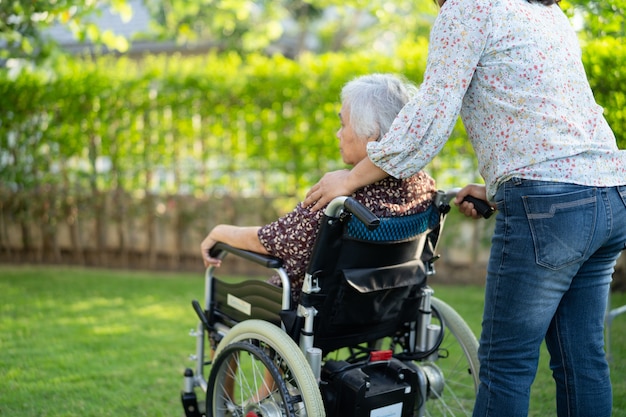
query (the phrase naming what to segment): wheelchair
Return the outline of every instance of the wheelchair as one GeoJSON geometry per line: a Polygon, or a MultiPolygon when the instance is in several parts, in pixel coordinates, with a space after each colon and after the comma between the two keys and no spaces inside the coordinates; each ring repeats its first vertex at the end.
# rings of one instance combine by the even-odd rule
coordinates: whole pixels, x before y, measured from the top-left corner
{"type": "Polygon", "coordinates": [[[456,190],[439,191],[428,211],[410,216],[380,219],[350,197],[337,197],[325,209],[298,303],[292,305],[290,282],[280,259],[238,249],[219,243],[212,250],[212,256],[234,255],[262,266],[281,277],[282,288],[258,279],[235,283],[214,277],[214,266],[206,269],[204,305],[193,299],[192,305],[199,320],[198,327],[190,333],[196,340],[195,367],[185,369],[181,400],[186,417],[257,417],[300,416],[357,417],[462,416],[471,415],[478,385],[477,339],[461,316],[449,305],[435,297],[426,280],[435,273],[436,245],[456,190]]]}

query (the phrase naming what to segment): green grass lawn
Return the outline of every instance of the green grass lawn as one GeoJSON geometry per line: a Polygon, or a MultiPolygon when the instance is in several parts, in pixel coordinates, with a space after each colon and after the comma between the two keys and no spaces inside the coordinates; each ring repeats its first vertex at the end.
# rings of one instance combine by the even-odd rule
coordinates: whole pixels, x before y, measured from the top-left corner
{"type": "MultiPolygon", "coordinates": [[[[187,357],[195,350],[195,340],[187,335],[197,324],[190,304],[191,299],[203,297],[203,275],[118,271],[62,267],[0,266],[0,417],[71,417],[182,416],[179,400],[184,367],[193,366],[187,357]]],[[[626,319],[625,315],[614,319],[612,334],[612,376],[614,384],[614,416],[626,416],[626,319]]],[[[475,332],[479,332],[483,296],[481,287],[437,286],[436,277],[432,282],[437,296],[455,307],[466,319],[475,332]]],[[[532,396],[531,416],[554,416],[554,390],[544,353],[532,396]]],[[[614,306],[626,304],[626,294],[615,294],[612,299],[614,306]]]]}

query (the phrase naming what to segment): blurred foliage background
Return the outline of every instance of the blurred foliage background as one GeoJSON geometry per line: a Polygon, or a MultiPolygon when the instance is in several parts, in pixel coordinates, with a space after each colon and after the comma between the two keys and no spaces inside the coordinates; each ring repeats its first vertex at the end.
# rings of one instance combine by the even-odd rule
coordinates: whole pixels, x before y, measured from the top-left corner
{"type": "MultiPolygon", "coordinates": [[[[149,29],[131,39],[100,28],[90,19],[106,6],[127,20],[132,16],[134,3],[121,0],[98,2],[88,0],[0,2],[0,194],[0,259],[16,261],[46,261],[146,267],[201,268],[197,247],[209,228],[218,223],[257,224],[268,222],[292,207],[324,172],[343,167],[336,151],[340,86],[357,75],[374,72],[395,72],[419,84],[425,66],[429,30],[438,10],[431,1],[333,1],[156,0],[145,3],[151,17],[149,29]],[[85,54],[69,54],[45,34],[54,24],[69,28],[77,39],[85,42],[85,54]],[[132,54],[134,42],[147,42],[176,44],[175,52],[132,54]]],[[[586,66],[594,92],[616,134],[619,146],[626,149],[624,12],[626,1],[605,2],[564,1],[560,3],[579,32],[586,66]]],[[[427,168],[443,189],[480,181],[471,149],[460,121],[444,150],[427,168]]],[[[445,246],[457,262],[480,262],[487,244],[491,222],[465,224],[452,218],[454,232],[445,246]]]]}

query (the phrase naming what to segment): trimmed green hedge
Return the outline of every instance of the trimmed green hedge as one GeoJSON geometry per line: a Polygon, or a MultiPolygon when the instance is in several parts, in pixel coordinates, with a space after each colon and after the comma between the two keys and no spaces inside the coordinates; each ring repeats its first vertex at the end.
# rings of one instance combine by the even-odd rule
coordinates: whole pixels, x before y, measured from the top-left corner
{"type": "MultiPolygon", "coordinates": [[[[358,75],[373,72],[395,72],[419,83],[426,63],[427,42],[405,44],[394,57],[368,54],[305,56],[296,62],[279,56],[250,55],[244,58],[236,54],[196,56],[151,56],[138,61],[107,56],[89,60],[65,59],[50,72],[22,72],[15,78],[5,71],[0,73],[0,247],[13,247],[11,224],[20,224],[21,247],[55,245],[57,227],[86,218],[96,222],[97,249],[110,246],[106,231],[113,225],[120,231],[122,249],[126,227],[141,215],[145,235],[160,214],[152,201],[178,195],[202,199],[222,197],[259,197],[276,201],[270,216],[292,206],[324,172],[343,167],[337,149],[339,94],[342,84],[358,75]],[[33,235],[33,225],[42,230],[33,235]]],[[[619,40],[597,40],[585,46],[584,59],[597,99],[603,106],[622,148],[626,148],[625,123],[626,48],[619,40]]],[[[443,152],[427,169],[445,187],[478,180],[472,151],[465,138],[461,122],[443,152]]],[[[213,221],[196,218],[188,213],[173,219],[171,227],[177,230],[199,221],[209,227],[213,221]]]]}
{"type": "Polygon", "coordinates": [[[591,86],[597,102],[605,108],[604,114],[616,135],[619,149],[626,149],[626,44],[623,38],[604,38],[587,43],[583,50],[583,59],[591,86]]]}
{"type": "MultiPolygon", "coordinates": [[[[245,60],[235,54],[194,57],[157,56],[134,62],[126,58],[102,57],[92,61],[72,60],[60,62],[53,74],[22,72],[16,79],[0,72],[0,182],[14,191],[31,189],[41,184],[56,183],[87,191],[120,189],[136,192],[197,194],[226,193],[272,195],[298,195],[325,171],[341,167],[335,135],[337,128],[338,95],[342,85],[356,75],[373,72],[397,72],[419,83],[425,65],[426,47],[424,43],[403,46],[401,56],[345,55],[306,56],[298,62],[279,57],[249,56],[245,60]]],[[[626,147],[626,96],[624,60],[626,48],[619,40],[607,39],[586,44],[584,59],[597,100],[606,108],[605,113],[622,147],[626,147]]],[[[460,123],[449,147],[434,165],[436,171],[452,168],[457,164],[446,159],[458,159],[459,153],[472,155],[464,141],[464,131],[460,123]]],[[[471,162],[463,174],[473,174],[471,162]]]]}
{"type": "Polygon", "coordinates": [[[347,59],[339,56],[309,57],[299,63],[279,57],[250,56],[246,61],[235,55],[201,57],[163,56],[148,58],[140,62],[106,57],[91,61],[66,61],[52,75],[23,73],[16,79],[0,78],[0,143],[1,151],[0,178],[4,185],[19,190],[29,189],[43,183],[62,183],[90,191],[118,189],[159,193],[208,194],[217,193],[293,195],[314,182],[323,171],[340,167],[335,132],[338,126],[338,93],[346,80],[364,72],[395,70],[379,58],[353,57],[347,59]]]}

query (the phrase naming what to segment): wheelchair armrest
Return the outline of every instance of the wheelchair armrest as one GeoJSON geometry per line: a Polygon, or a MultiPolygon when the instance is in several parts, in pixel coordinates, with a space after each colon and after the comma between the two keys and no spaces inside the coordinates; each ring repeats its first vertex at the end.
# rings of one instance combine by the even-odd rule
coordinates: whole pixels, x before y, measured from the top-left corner
{"type": "Polygon", "coordinates": [[[222,252],[230,253],[265,267],[277,269],[282,267],[283,263],[281,259],[275,257],[233,247],[221,242],[219,242],[212,247],[209,254],[213,257],[222,257],[226,255],[222,252]]]}
{"type": "Polygon", "coordinates": [[[344,209],[351,213],[356,217],[371,231],[376,229],[380,223],[380,219],[366,207],[352,197],[340,196],[335,198],[329,203],[324,212],[327,217],[338,218],[344,209]]]}

